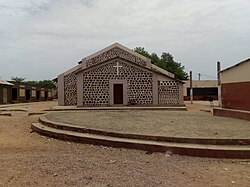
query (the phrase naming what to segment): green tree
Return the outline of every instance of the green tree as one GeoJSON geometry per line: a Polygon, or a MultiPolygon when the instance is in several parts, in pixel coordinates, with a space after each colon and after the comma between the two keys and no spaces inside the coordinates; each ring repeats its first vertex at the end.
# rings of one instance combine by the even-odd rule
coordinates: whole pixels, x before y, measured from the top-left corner
{"type": "Polygon", "coordinates": [[[25,83],[29,84],[35,87],[39,86],[39,81],[26,81],[25,83]]]}
{"type": "Polygon", "coordinates": [[[43,80],[41,81],[27,81],[25,82],[31,85],[36,86],[37,86],[50,89],[55,89],[56,87],[55,83],[51,80],[43,80]]]}
{"type": "Polygon", "coordinates": [[[152,53],[150,58],[152,62],[152,63],[156,63],[160,61],[160,59],[156,53],[152,53]]]}
{"type": "Polygon", "coordinates": [[[11,80],[15,82],[20,83],[24,82],[26,79],[25,77],[16,77],[13,76],[12,75],[11,80]]]}
{"type": "Polygon", "coordinates": [[[56,87],[56,86],[55,82],[51,80],[47,80],[33,81],[24,81],[27,79],[23,77],[11,77],[11,80],[18,83],[25,83],[29,84],[33,86],[35,86],[51,89],[55,89],[56,87]]]}
{"type": "Polygon", "coordinates": [[[173,56],[169,53],[163,52],[161,57],[159,65],[161,67],[162,65],[164,69],[174,74],[175,74],[176,78],[180,79],[181,80],[186,80],[188,79],[188,75],[185,71],[185,67],[183,66],[182,65],[182,64],[175,61],[174,60],[173,56]]]}
{"type": "Polygon", "coordinates": [[[148,58],[151,58],[151,55],[146,51],[145,50],[143,47],[137,47],[132,51],[134,51],[148,58]]]}
{"type": "Polygon", "coordinates": [[[175,76],[175,78],[182,80],[186,80],[188,79],[188,75],[185,71],[185,67],[182,64],[175,61],[174,62],[174,58],[170,53],[164,52],[162,54],[160,59],[156,53],[151,53],[151,54],[148,52],[142,47],[137,47],[132,51],[134,51],[152,60],[150,61],[159,67],[160,67],[174,74],[175,76]]]}
{"type": "Polygon", "coordinates": [[[44,81],[39,81],[38,85],[41,87],[43,87],[51,89],[55,89],[56,87],[55,82],[54,82],[51,80],[42,80],[44,81]]]}

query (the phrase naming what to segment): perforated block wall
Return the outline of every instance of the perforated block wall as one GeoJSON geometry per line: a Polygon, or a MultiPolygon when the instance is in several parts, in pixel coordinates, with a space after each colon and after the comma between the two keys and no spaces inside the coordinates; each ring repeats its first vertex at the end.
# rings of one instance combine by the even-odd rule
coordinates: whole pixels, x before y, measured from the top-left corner
{"type": "Polygon", "coordinates": [[[158,84],[158,96],[159,104],[170,105],[178,105],[180,104],[179,97],[179,83],[176,81],[159,81],[158,84]]]}
{"type": "Polygon", "coordinates": [[[108,51],[101,54],[95,57],[90,59],[86,62],[86,66],[89,67],[90,67],[94,65],[99,64],[106,61],[114,58],[119,57],[126,60],[142,66],[146,66],[147,62],[142,59],[124,50],[117,47],[114,48],[109,50],[108,51]]]}
{"type": "Polygon", "coordinates": [[[113,66],[115,66],[117,62],[115,61],[110,63],[85,72],[83,74],[83,106],[94,105],[110,105],[109,84],[109,80],[114,79],[123,80],[127,80],[127,88],[128,102],[132,102],[140,105],[147,104],[153,104],[153,79],[152,81],[153,73],[151,72],[145,71],[141,69],[123,62],[118,62],[122,66],[119,71],[119,75],[117,75],[117,69],[113,66]]]}
{"type": "Polygon", "coordinates": [[[76,75],[75,73],[71,73],[67,75],[64,78],[64,103],[66,106],[73,105],[77,105],[77,80],[76,75]]]}

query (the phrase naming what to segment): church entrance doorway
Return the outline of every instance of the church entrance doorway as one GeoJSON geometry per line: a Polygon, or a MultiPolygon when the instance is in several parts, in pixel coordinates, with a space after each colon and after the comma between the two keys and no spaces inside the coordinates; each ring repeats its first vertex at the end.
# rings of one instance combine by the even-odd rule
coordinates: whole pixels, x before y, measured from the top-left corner
{"type": "Polygon", "coordinates": [[[115,92],[113,93],[114,99],[114,104],[123,104],[123,84],[114,84],[113,91],[115,92]]]}

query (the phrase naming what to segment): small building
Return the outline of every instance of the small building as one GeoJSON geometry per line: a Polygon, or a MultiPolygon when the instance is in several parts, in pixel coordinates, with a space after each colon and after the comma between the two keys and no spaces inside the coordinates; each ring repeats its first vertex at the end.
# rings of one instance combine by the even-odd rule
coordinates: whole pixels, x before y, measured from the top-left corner
{"type": "MultiPolygon", "coordinates": [[[[216,80],[194,80],[192,81],[193,93],[193,100],[218,100],[218,81],[216,80]]],[[[190,80],[186,80],[188,81],[184,81],[185,83],[183,87],[184,99],[186,101],[190,100],[190,80]]]]}
{"type": "Polygon", "coordinates": [[[114,44],[83,59],[74,67],[58,76],[58,97],[59,105],[96,106],[129,105],[141,105],[148,106],[152,105],[183,106],[183,82],[175,79],[173,74],[164,70],[151,63],[151,60],[117,43],[114,44]]]}
{"type": "Polygon", "coordinates": [[[50,89],[45,88],[41,88],[37,86],[33,86],[29,84],[25,83],[18,83],[11,81],[10,81],[13,85],[11,89],[12,89],[12,103],[28,102],[32,102],[45,101],[52,100],[52,90],[50,89]]]}
{"type": "Polygon", "coordinates": [[[13,85],[13,84],[4,80],[0,80],[0,104],[4,104],[11,103],[11,89],[13,85]]]}
{"type": "Polygon", "coordinates": [[[221,81],[221,98],[222,108],[216,108],[214,111],[214,115],[229,117],[233,117],[243,119],[250,120],[250,59],[247,59],[235,65],[220,71],[221,81]]]}
{"type": "Polygon", "coordinates": [[[52,94],[52,90],[51,89],[36,87],[38,86],[33,86],[29,84],[25,83],[18,83],[11,81],[6,81],[0,80],[0,104],[22,103],[25,102],[35,102],[44,101],[53,100],[52,94]]]}

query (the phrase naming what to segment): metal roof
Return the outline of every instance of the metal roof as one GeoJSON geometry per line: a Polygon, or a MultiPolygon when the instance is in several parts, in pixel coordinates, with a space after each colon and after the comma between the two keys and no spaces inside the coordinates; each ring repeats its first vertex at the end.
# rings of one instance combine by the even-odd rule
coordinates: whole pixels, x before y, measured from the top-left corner
{"type": "Polygon", "coordinates": [[[5,80],[0,80],[0,84],[5,85],[7,85],[12,86],[13,84],[8,82],[5,80]]]}
{"type": "Polygon", "coordinates": [[[246,62],[250,62],[250,58],[248,59],[247,59],[234,65],[229,67],[225,69],[220,71],[221,72],[223,72],[238,66],[246,62]]]}

